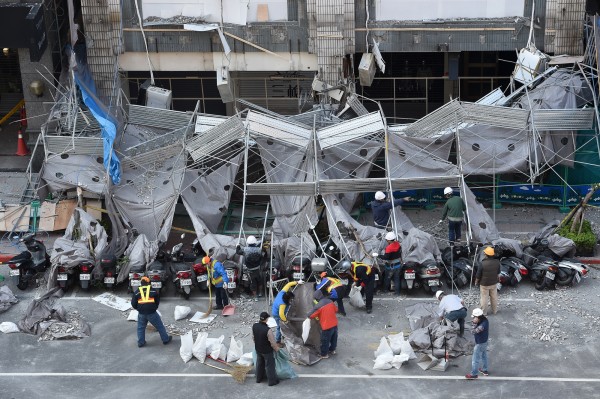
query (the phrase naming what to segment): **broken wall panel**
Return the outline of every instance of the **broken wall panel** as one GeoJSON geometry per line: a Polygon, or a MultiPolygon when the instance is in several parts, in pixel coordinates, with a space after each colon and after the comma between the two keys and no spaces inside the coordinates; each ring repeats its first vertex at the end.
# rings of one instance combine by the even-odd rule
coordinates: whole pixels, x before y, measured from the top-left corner
{"type": "Polygon", "coordinates": [[[320,147],[324,150],[331,147],[337,146],[356,139],[375,134],[383,131],[385,127],[380,111],[354,118],[350,120],[339,123],[329,127],[319,129],[317,133],[319,140],[320,147]]]}

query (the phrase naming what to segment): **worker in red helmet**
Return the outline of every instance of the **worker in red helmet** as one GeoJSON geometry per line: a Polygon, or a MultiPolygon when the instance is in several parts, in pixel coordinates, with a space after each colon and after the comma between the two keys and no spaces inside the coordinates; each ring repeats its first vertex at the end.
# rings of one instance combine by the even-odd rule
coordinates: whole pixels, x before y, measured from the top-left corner
{"type": "Polygon", "coordinates": [[[172,341],[172,337],[167,332],[159,314],[157,312],[160,301],[159,295],[157,291],[151,288],[151,283],[149,278],[145,276],[141,278],[141,285],[137,291],[133,294],[131,302],[132,307],[138,311],[137,329],[138,347],[140,348],[146,346],[145,332],[148,321],[156,328],[160,335],[162,341],[165,345],[172,341]]]}
{"type": "Polygon", "coordinates": [[[400,296],[400,274],[402,263],[402,259],[401,246],[394,232],[389,232],[385,234],[386,246],[380,258],[385,261],[384,270],[384,289],[391,291],[391,283],[393,280],[395,294],[400,296]]]}
{"type": "Polygon", "coordinates": [[[229,304],[227,295],[225,291],[225,287],[229,280],[223,265],[221,262],[208,256],[202,257],[202,264],[206,266],[209,278],[211,283],[215,288],[216,305],[215,310],[221,310],[229,304]]]}

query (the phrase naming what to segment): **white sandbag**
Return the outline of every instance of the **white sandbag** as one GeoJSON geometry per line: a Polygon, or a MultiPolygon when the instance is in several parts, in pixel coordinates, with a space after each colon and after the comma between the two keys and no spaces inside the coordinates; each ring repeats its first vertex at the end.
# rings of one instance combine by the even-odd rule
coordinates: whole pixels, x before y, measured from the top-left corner
{"type": "Polygon", "coordinates": [[[193,344],[194,344],[193,340],[192,331],[188,331],[187,333],[181,336],[180,355],[182,359],[186,364],[193,356],[193,344]]]}
{"type": "Polygon", "coordinates": [[[401,350],[401,354],[404,355],[404,354],[408,355],[409,360],[410,359],[416,359],[417,357],[412,347],[408,341],[402,341],[400,344],[401,350]]]}
{"type": "Polygon", "coordinates": [[[207,347],[206,343],[208,335],[208,332],[200,332],[197,337],[193,345],[192,352],[193,356],[197,358],[200,362],[204,363],[207,355],[206,348],[207,347]]]}
{"type": "Polygon", "coordinates": [[[400,369],[403,363],[409,360],[408,355],[404,354],[399,354],[401,355],[397,355],[393,356],[393,360],[391,362],[392,367],[397,368],[395,369],[400,369]]]}
{"type": "Polygon", "coordinates": [[[391,362],[393,361],[394,355],[390,353],[388,354],[383,354],[379,356],[374,360],[374,364],[373,369],[380,370],[387,370],[392,368],[392,366],[391,362]]]}
{"type": "Polygon", "coordinates": [[[18,327],[15,323],[11,322],[4,322],[0,323],[0,330],[1,332],[6,334],[11,333],[15,333],[19,332],[19,328],[18,327]]]}
{"type": "Polygon", "coordinates": [[[226,360],[228,349],[224,344],[221,344],[219,348],[219,350],[217,354],[216,351],[213,351],[210,356],[214,358],[215,359],[226,360]],[[211,356],[213,355],[216,355],[216,357],[211,356]]]}
{"type": "Polygon", "coordinates": [[[218,338],[207,338],[206,341],[206,354],[209,355],[214,351],[218,349],[220,350],[220,346],[222,343],[224,339],[224,335],[222,335],[218,338]]]}
{"type": "Polygon", "coordinates": [[[384,354],[390,355],[393,356],[394,354],[386,338],[387,337],[382,337],[378,348],[374,353],[374,357],[376,358],[384,354]]]}
{"type": "Polygon", "coordinates": [[[311,319],[309,318],[308,318],[303,322],[302,327],[302,337],[304,344],[308,340],[310,332],[311,323],[311,319]]]}
{"type": "Polygon", "coordinates": [[[187,306],[176,306],[174,312],[174,316],[175,320],[180,320],[186,318],[191,312],[191,308],[187,306]]]}
{"type": "Polygon", "coordinates": [[[366,306],[361,293],[361,289],[360,287],[352,286],[352,287],[349,294],[350,302],[351,305],[358,308],[363,308],[366,306]]]}
{"type": "Polygon", "coordinates": [[[229,364],[229,362],[234,362],[239,360],[243,354],[243,344],[241,341],[235,340],[234,336],[231,336],[230,345],[226,355],[226,360],[229,364]]]}
{"type": "Polygon", "coordinates": [[[404,337],[402,333],[398,333],[400,334],[396,334],[388,335],[388,336],[390,347],[395,355],[397,355],[401,354],[401,342],[405,341],[404,340],[404,337]]]}
{"type": "Polygon", "coordinates": [[[133,309],[134,310],[131,310],[127,318],[128,321],[136,321],[137,323],[139,313],[137,310],[133,309]]]}
{"type": "Polygon", "coordinates": [[[254,364],[253,357],[253,353],[251,352],[247,353],[244,353],[241,357],[236,363],[243,366],[253,366],[254,364]]]}

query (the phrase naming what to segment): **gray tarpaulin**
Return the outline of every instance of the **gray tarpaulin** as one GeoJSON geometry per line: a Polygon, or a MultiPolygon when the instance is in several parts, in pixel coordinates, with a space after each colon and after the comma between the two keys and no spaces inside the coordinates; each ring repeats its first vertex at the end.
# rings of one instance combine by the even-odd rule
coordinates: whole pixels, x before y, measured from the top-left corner
{"type": "Polygon", "coordinates": [[[55,240],[50,256],[51,266],[47,286],[49,290],[56,285],[56,271],[59,265],[68,269],[76,267],[83,261],[88,261],[96,264],[100,256],[108,244],[108,237],[103,227],[97,220],[80,208],[75,208],[71,218],[63,236],[55,240]]]}
{"type": "Polygon", "coordinates": [[[478,203],[475,196],[469,188],[464,184],[464,190],[466,195],[465,202],[468,209],[468,215],[472,233],[472,240],[482,243],[487,243],[499,238],[499,234],[495,224],[485,209],[482,204],[478,203]]]}
{"type": "MultiPolygon", "coordinates": [[[[276,142],[272,140],[259,137],[255,139],[259,145],[262,163],[266,174],[265,178],[268,183],[309,182],[315,182],[313,152],[304,148],[299,148],[276,142]]],[[[278,238],[285,238],[299,232],[308,230],[308,216],[312,225],[316,224],[317,217],[315,201],[313,196],[283,196],[271,195],[270,201],[275,221],[273,227],[273,231],[278,238]]]]}
{"type": "Polygon", "coordinates": [[[196,169],[186,170],[181,192],[182,199],[192,206],[195,214],[211,232],[216,232],[223,216],[227,211],[234,185],[235,178],[238,171],[243,154],[241,153],[207,175],[202,175],[201,171],[196,169]]]}
{"type": "Polygon", "coordinates": [[[11,306],[19,301],[14,295],[10,289],[9,287],[4,285],[0,287],[0,313],[2,313],[9,309],[11,306]]]}
{"type": "Polygon", "coordinates": [[[433,236],[423,231],[413,227],[408,231],[408,235],[404,239],[402,243],[402,256],[404,262],[410,262],[423,263],[427,261],[441,261],[441,253],[433,236]]]}
{"type": "Polygon", "coordinates": [[[106,173],[103,166],[103,158],[100,156],[84,155],[66,154],[67,158],[62,159],[59,155],[48,158],[43,167],[41,177],[49,187],[50,192],[61,191],[71,189],[80,185],[84,190],[98,194],[102,194],[106,185],[106,173]]]}
{"type": "Polygon", "coordinates": [[[121,267],[117,278],[117,282],[125,281],[128,277],[129,272],[132,267],[137,266],[143,267],[145,269],[155,259],[158,252],[158,245],[157,241],[150,241],[144,234],[140,234],[135,239],[126,249],[123,255],[128,258],[128,262],[121,267]]]}
{"type": "Polygon", "coordinates": [[[313,258],[316,250],[316,246],[314,241],[308,233],[307,231],[294,236],[282,239],[276,239],[274,243],[272,243],[272,249],[274,253],[274,257],[282,262],[282,265],[290,265],[294,257],[302,255],[304,257],[311,259],[313,258]]]}
{"type": "Polygon", "coordinates": [[[448,160],[454,138],[454,132],[446,132],[435,138],[428,137],[408,136],[401,136],[404,140],[421,149],[430,153],[437,158],[444,160],[448,160]]]}
{"type": "Polygon", "coordinates": [[[423,148],[411,143],[407,138],[396,135],[389,135],[389,167],[390,177],[397,178],[427,177],[446,176],[451,176],[458,175],[458,170],[457,166],[441,158],[436,157],[433,153],[429,152],[429,147],[423,148]]]}
{"type": "Polygon", "coordinates": [[[307,318],[307,314],[313,307],[314,283],[305,283],[307,284],[298,285],[293,288],[293,292],[295,296],[290,306],[287,315],[289,323],[280,323],[282,333],[284,337],[284,342],[292,360],[297,363],[304,365],[311,365],[319,361],[318,355],[320,351],[320,335],[321,329],[318,321],[312,321],[310,333],[306,345],[302,339],[302,323],[307,318]]]}
{"type": "Polygon", "coordinates": [[[526,127],[520,130],[481,125],[472,125],[459,129],[458,134],[462,169],[464,174],[490,175],[496,173],[528,172],[529,140],[526,127]]]}
{"type": "Polygon", "coordinates": [[[522,258],[523,252],[521,242],[517,240],[505,238],[500,238],[493,240],[491,243],[494,245],[501,244],[514,251],[515,253],[515,257],[520,258],[522,258]]]}
{"type": "MultiPolygon", "coordinates": [[[[321,150],[321,155],[320,170],[330,179],[338,179],[363,178],[367,177],[373,165],[373,161],[381,151],[382,145],[380,141],[373,139],[360,139],[348,142],[338,146],[334,146],[321,150]]],[[[347,211],[351,211],[360,193],[352,192],[338,194],[338,198],[341,204],[347,211]]]]}

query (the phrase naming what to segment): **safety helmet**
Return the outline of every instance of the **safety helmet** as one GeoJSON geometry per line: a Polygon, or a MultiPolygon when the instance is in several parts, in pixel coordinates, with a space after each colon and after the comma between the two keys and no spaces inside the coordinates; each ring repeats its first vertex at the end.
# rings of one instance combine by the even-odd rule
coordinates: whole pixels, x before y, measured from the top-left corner
{"type": "Polygon", "coordinates": [[[396,234],[393,232],[389,232],[385,234],[385,239],[389,241],[392,241],[396,240],[396,234]]]}
{"type": "Polygon", "coordinates": [[[145,283],[149,284],[150,282],[150,281],[149,277],[145,276],[144,275],[141,279],[142,284],[143,283],[145,283]]]}
{"type": "Polygon", "coordinates": [[[347,260],[345,260],[340,263],[339,268],[341,271],[345,271],[350,269],[351,267],[351,262],[347,260]]]}
{"type": "Polygon", "coordinates": [[[479,317],[483,315],[483,310],[480,308],[475,308],[472,312],[472,317],[479,317]]]}
{"type": "Polygon", "coordinates": [[[320,276],[322,278],[328,277],[327,276],[327,271],[326,273],[325,271],[321,273],[320,276]]]}
{"type": "Polygon", "coordinates": [[[444,190],[444,195],[448,195],[453,193],[453,189],[450,187],[446,187],[444,190]]]}
{"type": "Polygon", "coordinates": [[[375,194],[375,199],[378,200],[384,200],[386,197],[385,193],[384,193],[381,191],[377,191],[375,194]]]}
{"type": "Polygon", "coordinates": [[[483,252],[488,256],[494,256],[495,254],[494,248],[490,246],[489,246],[485,248],[483,252]]]}
{"type": "Polygon", "coordinates": [[[256,237],[251,235],[252,236],[248,236],[248,238],[246,240],[247,245],[253,245],[257,244],[258,241],[257,241],[256,237]]]}
{"type": "Polygon", "coordinates": [[[444,295],[444,291],[440,290],[438,290],[435,295],[437,300],[441,299],[439,298],[444,295]]]}
{"type": "Polygon", "coordinates": [[[210,263],[211,261],[210,257],[208,256],[206,256],[202,258],[202,264],[205,265],[210,263]]]}

